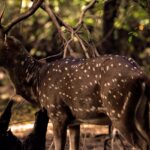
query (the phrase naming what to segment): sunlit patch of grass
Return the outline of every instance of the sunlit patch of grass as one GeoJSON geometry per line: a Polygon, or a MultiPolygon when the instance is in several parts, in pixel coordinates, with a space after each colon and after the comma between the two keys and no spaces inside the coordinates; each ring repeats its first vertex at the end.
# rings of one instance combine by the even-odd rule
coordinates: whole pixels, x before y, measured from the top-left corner
{"type": "MultiPolygon", "coordinates": [[[[32,105],[24,101],[21,102],[16,102],[13,107],[12,110],[12,116],[10,124],[21,124],[19,123],[23,124],[31,122],[35,120],[34,115],[37,110],[37,108],[32,106],[30,106],[32,105]]],[[[7,99],[3,100],[0,100],[0,114],[4,111],[5,107],[6,107],[9,100],[7,99]]]]}

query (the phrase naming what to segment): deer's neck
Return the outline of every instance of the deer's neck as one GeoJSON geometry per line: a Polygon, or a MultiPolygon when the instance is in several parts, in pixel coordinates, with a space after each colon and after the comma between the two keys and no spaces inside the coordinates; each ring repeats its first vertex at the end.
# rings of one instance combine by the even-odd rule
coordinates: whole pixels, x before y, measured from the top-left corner
{"type": "Polygon", "coordinates": [[[20,95],[27,100],[32,103],[33,103],[37,102],[36,89],[38,83],[39,71],[42,65],[41,63],[40,63],[32,57],[26,53],[22,54],[24,55],[16,56],[16,58],[13,57],[11,63],[12,61],[11,66],[10,68],[10,63],[8,68],[6,64],[5,70],[6,69],[7,70],[11,80],[13,83],[16,89],[16,94],[18,94],[20,95]]]}

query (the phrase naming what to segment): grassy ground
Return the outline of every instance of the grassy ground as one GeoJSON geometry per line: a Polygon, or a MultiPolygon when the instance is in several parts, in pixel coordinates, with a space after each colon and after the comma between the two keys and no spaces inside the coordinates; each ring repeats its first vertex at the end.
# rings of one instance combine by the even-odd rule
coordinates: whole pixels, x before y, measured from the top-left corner
{"type": "MultiPolygon", "coordinates": [[[[80,150],[104,150],[104,141],[107,139],[109,139],[108,132],[108,127],[106,126],[95,125],[91,125],[83,124],[85,125],[81,125],[80,146],[80,150]]],[[[15,126],[16,125],[11,126],[12,132],[23,140],[31,131],[33,126],[33,124],[28,124],[24,125],[20,124],[15,126]]],[[[49,123],[47,131],[46,150],[54,150],[53,138],[52,125],[53,124],[49,123]]],[[[123,148],[119,140],[117,140],[114,144],[114,150],[123,150],[123,148]]],[[[65,150],[69,150],[69,136],[68,136],[66,144],[65,150]]],[[[126,142],[125,140],[124,143],[126,143],[126,150],[132,150],[134,149],[133,148],[129,146],[126,142]]],[[[109,141],[106,150],[111,150],[110,145],[110,139],[109,141]]],[[[135,149],[133,150],[138,150],[139,149],[135,149]]],[[[67,135],[69,135],[68,133],[67,135]]]]}
{"type": "MultiPolygon", "coordinates": [[[[21,139],[24,139],[32,130],[34,123],[35,117],[34,119],[34,114],[37,110],[37,108],[33,108],[29,103],[25,102],[19,102],[13,106],[12,112],[12,116],[9,128],[10,128],[15,135],[21,139]]],[[[106,126],[95,125],[91,125],[83,124],[85,125],[81,125],[80,147],[80,150],[103,150],[104,148],[104,142],[108,137],[108,127],[106,126]]],[[[50,121],[48,126],[47,133],[47,137],[46,144],[47,150],[53,150],[54,148],[53,142],[53,138],[52,125],[50,121]]],[[[6,106],[8,102],[8,100],[0,100],[0,113],[3,112],[3,111],[6,106]]],[[[69,141],[67,137],[67,139],[66,150],[70,149],[69,148],[69,141]]],[[[115,145],[115,150],[122,150],[122,148],[119,148],[118,145],[115,145]]],[[[132,150],[131,147],[127,147],[126,150],[132,150]]],[[[110,150],[109,146],[106,150],[110,150]]]]}
{"type": "MultiPolygon", "coordinates": [[[[109,137],[108,136],[107,134],[108,132],[108,128],[106,126],[90,125],[81,125],[81,129],[80,144],[80,149],[83,150],[103,150],[104,144],[104,140],[109,137]]],[[[12,124],[11,129],[16,136],[23,140],[31,131],[33,126],[33,124],[16,124],[18,125],[13,125],[12,124]]],[[[52,125],[53,124],[49,123],[47,131],[46,149],[49,150],[54,150],[53,140],[53,136],[52,125]]],[[[65,150],[69,150],[69,136],[68,136],[65,150]]],[[[69,134],[70,133],[66,134],[69,135],[69,134]]]]}
{"type": "MultiPolygon", "coordinates": [[[[18,103],[15,103],[12,109],[12,115],[10,124],[12,125],[13,124],[22,124],[29,123],[33,121],[34,121],[34,114],[37,110],[37,108],[30,106],[32,105],[27,102],[23,101],[18,103]]],[[[0,114],[4,111],[5,107],[6,107],[9,100],[7,99],[5,100],[0,100],[0,114]]]]}

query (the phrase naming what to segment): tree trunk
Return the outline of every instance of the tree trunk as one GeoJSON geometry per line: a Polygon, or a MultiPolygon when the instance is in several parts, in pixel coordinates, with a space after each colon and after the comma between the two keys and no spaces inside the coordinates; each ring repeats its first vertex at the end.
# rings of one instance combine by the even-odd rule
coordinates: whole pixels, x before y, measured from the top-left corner
{"type": "Polygon", "coordinates": [[[112,53],[116,53],[117,51],[116,46],[115,48],[114,32],[114,23],[116,16],[117,18],[118,11],[121,1],[122,0],[107,0],[104,5],[104,9],[103,22],[103,37],[101,41],[101,42],[99,49],[101,54],[101,50],[105,53],[109,54],[112,53]]]}

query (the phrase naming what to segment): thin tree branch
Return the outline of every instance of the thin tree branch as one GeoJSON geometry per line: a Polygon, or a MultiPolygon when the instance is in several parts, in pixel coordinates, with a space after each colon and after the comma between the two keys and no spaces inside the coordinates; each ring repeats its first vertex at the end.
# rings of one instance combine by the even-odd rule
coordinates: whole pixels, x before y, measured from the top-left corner
{"type": "Polygon", "coordinates": [[[67,46],[65,50],[64,57],[66,57],[67,49],[69,49],[69,51],[73,51],[68,42],[64,34],[61,30],[61,27],[57,19],[55,14],[54,13],[51,9],[49,5],[48,7],[48,4],[44,4],[44,2],[41,7],[44,11],[46,11],[48,15],[49,15],[56,27],[58,31],[58,32],[62,38],[65,42],[67,46]]]}
{"type": "Polygon", "coordinates": [[[5,33],[6,33],[15,25],[19,22],[29,17],[33,14],[35,13],[35,12],[40,6],[43,2],[45,0],[35,0],[33,3],[32,7],[26,12],[22,14],[21,14],[16,18],[13,19],[4,29],[5,29],[5,33]]]}
{"type": "Polygon", "coordinates": [[[67,24],[59,17],[58,16],[56,17],[60,19],[59,20],[63,26],[67,28],[69,32],[70,31],[72,35],[72,36],[76,36],[85,54],[86,58],[90,58],[89,53],[88,55],[88,51],[84,45],[84,44],[80,37],[77,33],[78,29],[77,28],[74,32],[74,29],[67,24]]]}
{"type": "Polygon", "coordinates": [[[43,3],[41,6],[42,9],[47,12],[50,17],[55,25],[60,35],[65,42],[66,44],[64,51],[64,57],[66,57],[67,51],[68,48],[71,54],[74,51],[71,48],[70,44],[73,40],[73,37],[76,37],[78,40],[85,54],[86,58],[89,58],[90,57],[88,53],[88,51],[85,45],[84,46],[84,41],[82,41],[82,40],[78,34],[78,32],[80,28],[83,24],[83,20],[86,12],[94,6],[97,1],[98,0],[94,0],[86,6],[83,10],[81,14],[81,16],[78,22],[75,27],[76,28],[74,28],[70,26],[66,23],[57,15],[53,12],[48,4],[43,3]],[[63,32],[61,30],[61,26],[64,26],[68,32],[69,31],[71,34],[71,39],[68,41],[65,36],[63,32]]]}
{"type": "Polygon", "coordinates": [[[75,34],[75,35],[77,38],[85,54],[86,58],[90,58],[89,53],[88,55],[88,51],[85,45],[84,44],[84,43],[78,34],[75,34]]]}
{"type": "Polygon", "coordinates": [[[94,5],[99,1],[96,0],[91,1],[87,6],[84,6],[86,7],[82,10],[81,15],[78,22],[75,27],[75,29],[80,28],[81,25],[82,27],[84,17],[85,17],[86,12],[90,9],[94,7],[94,5]]]}

